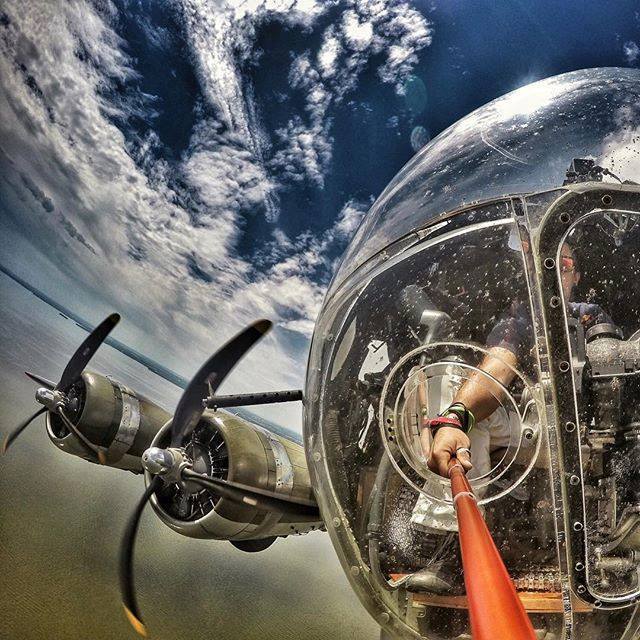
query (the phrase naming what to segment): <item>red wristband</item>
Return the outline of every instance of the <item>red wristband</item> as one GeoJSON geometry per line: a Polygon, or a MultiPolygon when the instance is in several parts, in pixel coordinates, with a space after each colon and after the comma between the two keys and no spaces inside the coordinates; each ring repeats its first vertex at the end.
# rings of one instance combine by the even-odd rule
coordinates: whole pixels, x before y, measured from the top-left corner
{"type": "Polygon", "coordinates": [[[447,426],[456,428],[464,431],[461,422],[457,417],[453,418],[438,416],[438,417],[424,421],[422,426],[425,428],[427,427],[430,428],[432,435],[435,435],[440,428],[447,426]]]}

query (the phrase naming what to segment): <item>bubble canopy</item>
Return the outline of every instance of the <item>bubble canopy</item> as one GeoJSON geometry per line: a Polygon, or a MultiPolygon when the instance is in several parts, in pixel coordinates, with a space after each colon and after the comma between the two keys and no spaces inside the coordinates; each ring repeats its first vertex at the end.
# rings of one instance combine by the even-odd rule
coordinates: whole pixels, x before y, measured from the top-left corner
{"type": "Polygon", "coordinates": [[[330,296],[347,277],[382,249],[437,219],[441,215],[473,202],[503,195],[539,192],[561,185],[573,158],[594,158],[599,165],[625,180],[640,182],[640,155],[638,151],[638,137],[640,133],[640,71],[635,69],[605,68],[583,70],[560,75],[525,86],[491,102],[470,114],[440,134],[419,152],[390,183],[366,215],[341,263],[330,290],[330,296]]]}

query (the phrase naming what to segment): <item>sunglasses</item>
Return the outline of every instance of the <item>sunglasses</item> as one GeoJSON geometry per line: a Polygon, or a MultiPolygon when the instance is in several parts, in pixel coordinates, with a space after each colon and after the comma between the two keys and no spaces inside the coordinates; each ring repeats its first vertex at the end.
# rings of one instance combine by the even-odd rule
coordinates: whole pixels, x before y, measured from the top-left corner
{"type": "Polygon", "coordinates": [[[576,262],[575,258],[568,256],[561,256],[560,269],[562,273],[575,271],[576,267],[576,262]]]}

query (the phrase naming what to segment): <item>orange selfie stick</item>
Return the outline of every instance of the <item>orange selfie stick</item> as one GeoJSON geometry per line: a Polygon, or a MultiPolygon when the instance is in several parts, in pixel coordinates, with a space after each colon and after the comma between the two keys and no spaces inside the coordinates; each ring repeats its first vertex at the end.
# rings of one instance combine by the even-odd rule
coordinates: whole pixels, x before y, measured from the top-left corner
{"type": "Polygon", "coordinates": [[[464,470],[454,457],[450,462],[449,469],[454,504],[457,516],[465,586],[467,595],[473,640],[535,640],[536,636],[533,627],[517,594],[515,588],[478,507],[471,487],[466,477],[464,470]]]}

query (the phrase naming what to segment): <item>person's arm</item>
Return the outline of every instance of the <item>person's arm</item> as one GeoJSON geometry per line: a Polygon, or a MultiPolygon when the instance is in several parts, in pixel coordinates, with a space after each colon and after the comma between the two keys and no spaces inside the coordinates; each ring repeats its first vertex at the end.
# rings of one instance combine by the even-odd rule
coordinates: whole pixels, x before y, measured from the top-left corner
{"type": "MultiPolygon", "coordinates": [[[[460,429],[453,427],[439,427],[431,444],[430,435],[424,430],[421,435],[421,443],[424,455],[428,456],[427,463],[431,470],[448,478],[448,463],[460,448],[469,448],[470,444],[469,436],[460,429]]],[[[463,384],[454,398],[454,402],[462,402],[474,415],[478,422],[490,416],[499,406],[502,393],[501,386],[487,377],[476,373],[463,384]]],[[[487,373],[505,387],[509,386],[515,375],[511,367],[515,367],[517,360],[516,355],[508,349],[493,346],[478,368],[487,373]]],[[[462,465],[468,472],[472,467],[469,456],[462,451],[457,457],[462,465]]]]}
{"type": "MultiPolygon", "coordinates": [[[[476,373],[461,386],[453,402],[462,402],[475,416],[476,422],[480,422],[491,415],[499,406],[502,394],[501,386],[486,376],[476,373]]],[[[510,350],[499,347],[493,347],[485,357],[478,368],[499,382],[504,387],[508,387],[516,376],[513,370],[517,363],[516,355],[510,350]]]]}

